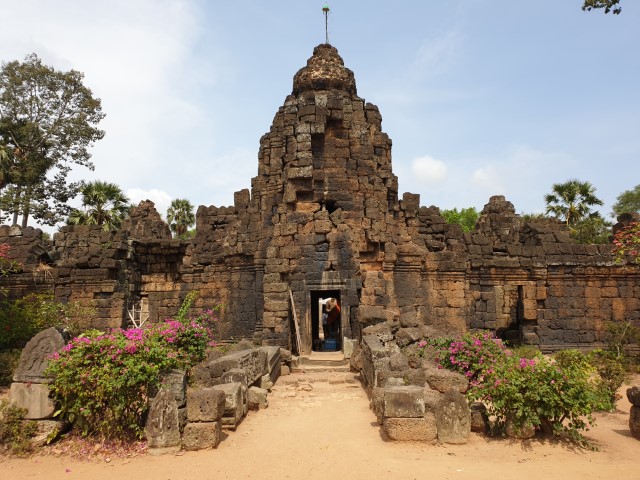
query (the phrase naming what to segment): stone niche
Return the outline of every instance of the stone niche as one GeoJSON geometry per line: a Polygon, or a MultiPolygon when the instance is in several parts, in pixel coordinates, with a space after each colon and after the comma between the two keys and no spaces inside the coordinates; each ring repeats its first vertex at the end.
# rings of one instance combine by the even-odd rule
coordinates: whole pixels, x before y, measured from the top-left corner
{"type": "MultiPolygon", "coordinates": [[[[266,345],[281,346],[305,354],[319,347],[321,332],[317,301],[328,296],[337,298],[341,307],[338,347],[373,331],[382,338],[393,337],[406,346],[432,332],[460,332],[469,329],[490,329],[515,343],[534,344],[548,352],[566,347],[591,348],[603,345],[606,322],[627,320],[640,327],[640,266],[631,263],[615,265],[609,245],[575,245],[564,226],[554,221],[523,221],[511,203],[501,195],[489,198],[474,232],[464,233],[458,226],[447,224],[436,206],[421,206],[419,194],[398,194],[398,179],[392,172],[391,140],[383,131],[380,109],[358,96],[355,77],[332,45],[317,45],[306,65],[295,74],[292,89],[259,142],[257,176],[251,179],[251,188],[235,192],[233,206],[199,206],[196,217],[197,236],[189,241],[174,240],[151,201],[142,202],[117,232],[103,232],[100,227],[65,226],[50,241],[42,240],[39,230],[0,226],[0,242],[9,243],[12,257],[21,263],[21,270],[0,280],[13,299],[38,291],[53,291],[57,299],[83,301],[95,307],[95,326],[100,328],[125,326],[134,305],[152,322],[174,315],[190,290],[200,292],[193,310],[224,304],[215,336],[222,341],[249,338],[266,345]]],[[[616,228],[635,219],[624,217],[616,228]]]]}

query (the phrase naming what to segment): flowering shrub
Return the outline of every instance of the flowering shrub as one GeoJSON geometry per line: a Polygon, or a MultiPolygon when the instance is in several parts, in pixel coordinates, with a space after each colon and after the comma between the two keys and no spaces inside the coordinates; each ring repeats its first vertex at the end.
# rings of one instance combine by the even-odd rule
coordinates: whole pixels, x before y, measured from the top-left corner
{"type": "Polygon", "coordinates": [[[613,253],[616,258],[616,263],[623,264],[626,256],[630,256],[635,259],[636,263],[640,263],[640,222],[633,222],[628,225],[617,232],[613,240],[613,253]]]}
{"type": "Polygon", "coordinates": [[[437,345],[439,350],[437,356],[438,368],[446,368],[463,374],[471,381],[467,395],[470,401],[483,401],[492,420],[495,431],[503,432],[508,420],[519,431],[531,426],[553,435],[563,435],[582,444],[584,440],[580,432],[593,423],[592,412],[606,405],[602,391],[602,384],[587,357],[578,357],[572,353],[562,354],[557,362],[538,353],[528,352],[529,358],[521,358],[506,348],[504,344],[489,332],[462,335],[461,339],[443,341],[437,339],[421,342],[421,348],[437,345]]]}
{"type": "Polygon", "coordinates": [[[592,412],[600,403],[596,384],[591,381],[588,370],[576,363],[560,366],[549,359],[540,355],[537,359],[528,359],[506,356],[496,364],[494,371],[486,377],[484,382],[470,392],[470,398],[484,402],[490,416],[494,417],[496,426],[501,431],[508,419],[518,431],[532,426],[548,434],[563,435],[580,443],[584,441],[580,431],[588,429],[589,423],[593,424],[592,412]]]}
{"type": "MultiPolygon", "coordinates": [[[[60,351],[52,355],[45,373],[53,378],[50,388],[52,395],[60,406],[57,415],[73,424],[83,435],[98,434],[106,438],[124,438],[141,437],[149,392],[159,386],[161,374],[171,369],[191,367],[204,359],[207,346],[214,344],[211,340],[212,310],[206,310],[196,318],[186,318],[186,308],[181,316],[142,328],[119,329],[106,333],[93,330],[75,338],[60,351]]],[[[187,302],[193,301],[193,297],[188,297],[187,302]]]]}
{"type": "Polygon", "coordinates": [[[481,332],[479,333],[466,333],[459,339],[446,339],[443,343],[442,339],[430,339],[420,346],[430,345],[438,349],[437,356],[438,368],[446,368],[465,375],[469,381],[472,388],[482,383],[487,374],[491,374],[496,363],[504,356],[511,354],[502,341],[489,332],[481,332]]]}

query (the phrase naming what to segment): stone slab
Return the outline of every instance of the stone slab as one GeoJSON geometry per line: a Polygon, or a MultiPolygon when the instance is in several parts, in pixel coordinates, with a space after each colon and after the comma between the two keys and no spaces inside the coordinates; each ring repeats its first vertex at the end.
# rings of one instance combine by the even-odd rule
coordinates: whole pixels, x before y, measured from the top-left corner
{"type": "Polygon", "coordinates": [[[249,388],[247,393],[248,401],[248,405],[249,409],[256,410],[267,408],[269,404],[268,401],[268,390],[254,386],[249,388]]]}
{"type": "Polygon", "coordinates": [[[450,389],[448,392],[444,394],[438,405],[435,413],[438,436],[438,440],[443,443],[458,444],[463,444],[467,442],[471,429],[471,413],[466,398],[460,393],[450,389]]]}
{"type": "Polygon", "coordinates": [[[246,388],[241,383],[233,383],[227,384],[217,385],[211,388],[221,391],[225,394],[225,408],[224,413],[221,419],[223,427],[235,429],[242,420],[246,414],[248,409],[246,388]]]}
{"type": "Polygon", "coordinates": [[[46,384],[34,383],[29,383],[13,382],[10,388],[10,402],[18,407],[27,410],[26,419],[38,420],[52,418],[55,411],[55,404],[49,397],[49,389],[46,384]]]}
{"type": "Polygon", "coordinates": [[[150,402],[150,406],[146,421],[145,432],[149,448],[166,448],[179,446],[181,441],[180,430],[180,417],[177,403],[172,392],[169,390],[161,388],[157,395],[150,402]]]}
{"type": "Polygon", "coordinates": [[[421,441],[425,442],[434,441],[437,437],[437,432],[434,414],[429,414],[428,418],[384,418],[383,427],[386,434],[390,439],[398,441],[421,441]]]}
{"type": "Polygon", "coordinates": [[[188,423],[185,427],[182,439],[182,447],[186,450],[199,450],[215,448],[219,445],[222,439],[221,421],[216,422],[196,423],[188,423]]]}
{"type": "Polygon", "coordinates": [[[187,391],[187,419],[191,422],[214,422],[219,420],[225,412],[226,398],[225,391],[212,387],[206,388],[189,388],[187,391]]]}
{"type": "Polygon", "coordinates": [[[425,408],[423,388],[416,386],[391,386],[384,389],[384,418],[422,418],[425,413],[425,408]]]}
{"type": "Polygon", "coordinates": [[[48,364],[48,357],[63,348],[69,340],[68,334],[54,327],[42,331],[33,337],[26,345],[22,351],[17,368],[14,375],[14,381],[19,382],[44,383],[49,381],[43,374],[48,364]]]}

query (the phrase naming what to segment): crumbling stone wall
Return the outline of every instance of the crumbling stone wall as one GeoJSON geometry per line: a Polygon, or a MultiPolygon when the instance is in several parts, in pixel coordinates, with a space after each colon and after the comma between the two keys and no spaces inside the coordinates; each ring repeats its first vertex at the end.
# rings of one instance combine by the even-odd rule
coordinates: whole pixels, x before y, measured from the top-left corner
{"type": "Polygon", "coordinates": [[[391,139],[382,131],[380,110],[357,95],[356,80],[334,47],[325,44],[317,47],[305,66],[295,75],[292,92],[277,112],[269,131],[260,139],[257,176],[251,180],[251,188],[236,192],[233,207],[199,206],[196,217],[197,236],[189,242],[174,240],[151,202],[141,202],[118,232],[102,232],[99,227],[63,227],[52,242],[41,241],[37,230],[0,227],[0,242],[7,241],[23,265],[23,271],[3,280],[13,298],[41,288],[53,288],[59,299],[83,299],[96,305],[98,326],[119,326],[127,322],[127,312],[135,303],[152,322],[174,315],[190,290],[201,292],[193,310],[219,304],[224,306],[217,332],[220,339],[254,338],[266,345],[279,345],[307,354],[313,348],[312,299],[322,292],[338,293],[341,306],[341,334],[356,339],[369,327],[409,342],[427,325],[451,334],[469,329],[492,329],[511,340],[538,345],[545,351],[569,346],[587,348],[601,346],[607,321],[629,320],[640,326],[640,267],[634,264],[614,265],[610,246],[575,245],[563,225],[553,221],[523,221],[503,196],[492,197],[484,208],[474,233],[463,233],[459,226],[446,224],[437,207],[420,206],[420,195],[406,193],[398,198],[398,181],[391,168],[391,139]],[[294,345],[294,314],[298,320],[301,346],[294,345]]]}

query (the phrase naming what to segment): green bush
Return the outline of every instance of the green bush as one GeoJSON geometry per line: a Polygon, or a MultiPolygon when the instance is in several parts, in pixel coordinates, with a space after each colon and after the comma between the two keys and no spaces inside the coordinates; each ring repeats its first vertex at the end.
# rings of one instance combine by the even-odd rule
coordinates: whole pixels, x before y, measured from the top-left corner
{"type": "Polygon", "coordinates": [[[129,439],[142,436],[144,419],[147,409],[147,398],[150,392],[159,386],[162,373],[175,368],[188,368],[204,359],[207,346],[211,343],[212,310],[206,310],[197,318],[186,318],[187,308],[182,309],[176,320],[169,320],[143,328],[120,329],[107,333],[92,331],[75,338],[58,353],[54,354],[45,373],[53,378],[50,390],[59,407],[57,415],[68,421],[83,435],[96,434],[108,439],[129,439]]]}
{"type": "Polygon", "coordinates": [[[52,326],[58,326],[77,334],[84,330],[83,319],[90,318],[92,313],[92,309],[78,302],[71,302],[65,303],[56,301],[51,293],[29,294],[21,299],[12,301],[4,299],[0,304],[0,350],[12,348],[21,348],[35,335],[41,331],[52,326]]]}
{"type": "Polygon", "coordinates": [[[37,428],[35,421],[25,421],[26,409],[22,409],[10,404],[7,399],[0,401],[0,445],[5,445],[10,453],[19,456],[24,456],[29,454],[32,450],[31,438],[35,435],[37,428]]]}
{"type": "Polygon", "coordinates": [[[493,422],[493,431],[504,432],[508,420],[517,431],[532,427],[553,435],[561,435],[579,443],[586,444],[582,432],[593,423],[592,412],[605,406],[608,390],[604,389],[595,368],[584,355],[576,351],[565,351],[557,355],[555,361],[530,348],[523,352],[528,358],[524,358],[507,349],[502,342],[488,333],[464,334],[460,339],[449,341],[433,340],[421,342],[421,346],[435,345],[438,350],[438,366],[464,374],[471,381],[467,395],[470,401],[483,401],[493,422]]]}
{"type": "Polygon", "coordinates": [[[21,349],[10,349],[8,350],[0,350],[0,385],[10,385],[13,380],[13,375],[17,367],[21,352],[21,349]]]}

